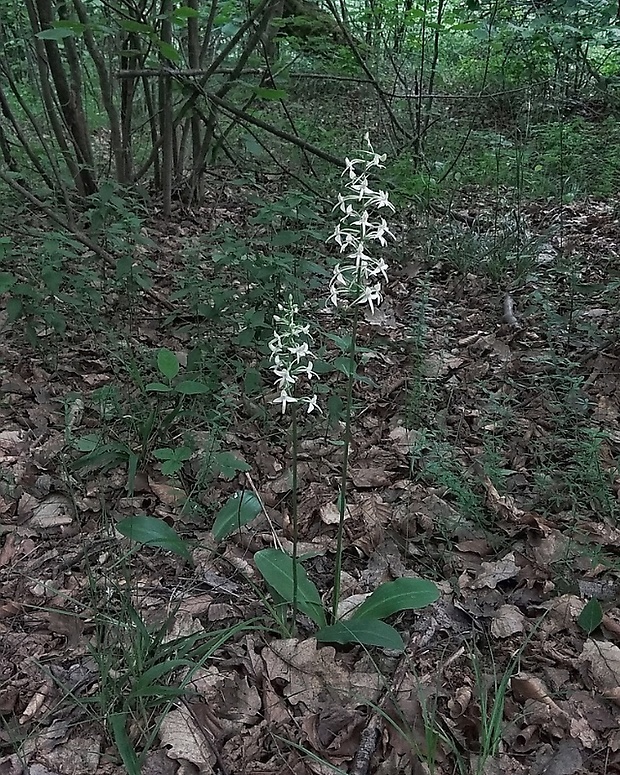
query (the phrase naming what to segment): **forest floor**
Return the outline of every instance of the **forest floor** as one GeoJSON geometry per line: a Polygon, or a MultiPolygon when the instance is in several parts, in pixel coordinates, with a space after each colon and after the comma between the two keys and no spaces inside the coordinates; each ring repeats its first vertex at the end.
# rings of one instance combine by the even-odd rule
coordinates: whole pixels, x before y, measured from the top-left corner
{"type": "MultiPolygon", "coordinates": [[[[620,331],[617,279],[620,275],[620,220],[611,206],[591,199],[562,207],[531,204],[521,214],[530,244],[530,264],[511,289],[491,277],[477,251],[495,244],[488,235],[498,221],[492,205],[472,194],[458,221],[426,223],[402,233],[401,252],[411,257],[392,269],[384,304],[360,326],[365,381],[357,383],[345,540],[343,595],[366,593],[385,580],[418,575],[438,583],[441,599],[426,609],[395,616],[391,623],[405,636],[405,653],[317,644],[303,620],[294,639],[275,634],[255,585],[261,585],[251,558],[257,550],[290,538],[290,457],[273,418],[268,428],[241,396],[225,448],[251,467],[248,472],[222,471],[201,497],[217,507],[241,487],[255,489],[266,513],[216,547],[209,526],[180,510],[192,487],[191,470],[175,478],[163,476],[154,462],[137,471],[133,495],[128,494],[126,465],[102,472],[71,468],[66,431],[97,431],[102,416],[89,409],[88,395],[120,378],[97,338],[68,333],[54,354],[30,348],[15,326],[0,347],[0,774],[122,773],[119,745],[129,754],[149,742],[142,773],[274,774],[279,773],[449,773],[559,775],[620,772],[620,331]],[[160,517],[193,542],[193,565],[157,548],[142,547],[123,563],[128,544],[112,525],[139,512],[160,517]],[[251,620],[265,625],[235,632],[194,673],[185,696],[165,695],[188,670],[165,645],[172,639],[224,630],[251,620]],[[466,241],[472,253],[457,253],[466,241]]],[[[301,535],[307,573],[327,596],[335,543],[334,509],[342,450],[330,442],[323,419],[304,423],[299,461],[301,535]]],[[[209,230],[209,208],[171,224],[149,224],[149,235],[160,245],[154,290],[165,299],[187,235],[209,230]]],[[[153,298],[142,293],[140,309],[131,309],[135,347],[187,350],[187,337],[175,337],[153,298]]]]}

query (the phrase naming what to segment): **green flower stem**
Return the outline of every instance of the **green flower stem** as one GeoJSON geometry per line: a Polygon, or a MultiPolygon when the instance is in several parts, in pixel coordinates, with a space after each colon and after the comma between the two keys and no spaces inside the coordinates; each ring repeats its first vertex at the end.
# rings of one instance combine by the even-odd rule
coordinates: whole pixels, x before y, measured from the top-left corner
{"type": "Polygon", "coordinates": [[[346,408],[343,453],[342,470],[340,487],[339,508],[339,517],[334,575],[334,583],[332,603],[332,622],[336,622],[340,595],[343,545],[344,523],[346,512],[346,497],[348,474],[348,469],[351,435],[351,424],[353,393],[353,385],[356,363],[355,359],[356,351],[356,344],[359,316],[359,308],[357,304],[354,308],[354,317],[349,354],[349,369],[346,398],[346,408]]]}
{"type": "Polygon", "coordinates": [[[291,454],[292,466],[292,499],[291,506],[292,540],[293,546],[292,555],[293,567],[292,572],[293,588],[292,611],[292,620],[291,635],[295,638],[298,607],[298,492],[298,438],[297,417],[296,404],[292,405],[292,417],[291,436],[292,450],[291,454]]]}

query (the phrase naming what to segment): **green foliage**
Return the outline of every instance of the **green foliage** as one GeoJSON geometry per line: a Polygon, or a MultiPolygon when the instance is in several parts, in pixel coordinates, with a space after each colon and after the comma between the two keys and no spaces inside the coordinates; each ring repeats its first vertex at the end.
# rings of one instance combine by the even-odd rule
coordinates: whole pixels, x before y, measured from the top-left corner
{"type": "Polygon", "coordinates": [[[353,613],[353,619],[383,619],[403,610],[424,608],[437,600],[439,596],[439,592],[435,584],[427,580],[403,577],[390,582],[386,582],[379,586],[353,613]]]}
{"type": "Polygon", "coordinates": [[[595,598],[591,598],[580,613],[577,621],[580,627],[585,631],[587,635],[591,635],[601,624],[603,619],[603,611],[600,602],[595,598]]]}
{"type": "Polygon", "coordinates": [[[102,300],[101,292],[93,285],[89,266],[82,260],[83,248],[79,243],[61,232],[46,232],[37,249],[31,250],[28,244],[18,246],[8,237],[0,241],[0,259],[7,270],[0,275],[0,287],[8,293],[7,308],[7,323],[13,327],[22,327],[31,347],[40,348],[42,339],[46,341],[50,338],[58,340],[66,334],[69,320],[90,317],[102,300]]]}
{"type": "Polygon", "coordinates": [[[149,546],[154,546],[177,554],[187,560],[191,560],[191,556],[185,543],[179,537],[175,530],[162,520],[144,515],[139,515],[124,519],[115,526],[117,530],[132,541],[149,546]]]}
{"type": "Polygon", "coordinates": [[[237,493],[230,498],[218,513],[212,528],[212,533],[215,541],[219,542],[256,518],[262,512],[262,507],[258,499],[253,493],[246,491],[241,493],[237,493]]]}
{"type": "Polygon", "coordinates": [[[397,650],[405,648],[402,639],[396,630],[381,620],[399,611],[417,609],[427,606],[438,599],[439,591],[433,583],[421,579],[403,578],[380,585],[362,605],[354,611],[350,619],[338,621],[328,627],[327,619],[318,590],[308,578],[305,570],[299,561],[295,564],[292,557],[280,550],[268,549],[256,553],[255,558],[258,569],[277,599],[294,606],[307,615],[319,628],[316,636],[319,641],[342,643],[357,643],[397,650]]]}
{"type": "Polygon", "coordinates": [[[136,473],[149,463],[155,460],[163,474],[174,477],[182,475],[184,467],[191,459],[198,467],[198,480],[195,486],[201,489],[208,477],[219,475],[229,479],[239,471],[247,470],[247,464],[228,451],[220,450],[216,430],[227,421],[225,399],[217,393],[221,388],[202,367],[200,362],[190,353],[186,362],[195,370],[183,368],[177,356],[166,347],[135,361],[125,351],[122,363],[135,385],[125,397],[117,386],[111,385],[95,390],[86,403],[99,417],[101,427],[95,432],[76,434],[67,419],[66,442],[81,455],[72,464],[73,470],[107,470],[120,466],[127,466],[127,492],[133,492],[136,473]],[[197,429],[206,425],[215,434],[206,447],[189,428],[197,429]],[[149,381],[154,372],[163,380],[149,381]]]}
{"type": "Polygon", "coordinates": [[[559,182],[562,181],[562,193],[575,197],[588,193],[603,196],[615,194],[620,173],[620,129],[616,120],[609,117],[601,122],[591,122],[579,117],[568,120],[548,122],[533,128],[532,135],[533,144],[532,163],[535,175],[531,175],[533,194],[559,193],[559,182]],[[555,185],[555,191],[548,188],[555,185]]]}
{"type": "Polygon", "coordinates": [[[296,598],[297,606],[299,610],[307,615],[318,627],[326,626],[326,619],[321,599],[316,586],[308,578],[305,570],[299,561],[295,566],[292,558],[283,551],[275,549],[265,549],[256,553],[255,560],[258,569],[269,587],[276,595],[287,603],[292,604],[296,598]]]}
{"type": "Polygon", "coordinates": [[[344,645],[354,643],[380,647],[401,652],[405,647],[401,636],[394,628],[379,620],[370,618],[361,620],[351,619],[339,621],[335,624],[321,628],[316,635],[318,642],[340,643],[344,645]]]}

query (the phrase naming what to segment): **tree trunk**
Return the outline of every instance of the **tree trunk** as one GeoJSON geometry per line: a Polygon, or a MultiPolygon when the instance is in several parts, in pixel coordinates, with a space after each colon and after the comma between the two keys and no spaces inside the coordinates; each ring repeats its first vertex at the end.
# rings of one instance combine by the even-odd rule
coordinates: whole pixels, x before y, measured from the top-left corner
{"type": "MultiPolygon", "coordinates": [[[[88,196],[96,193],[97,187],[93,170],[93,162],[85,116],[80,108],[81,102],[80,96],[68,83],[57,43],[53,40],[44,40],[44,46],[49,68],[62,114],[69,132],[76,154],[79,170],[79,176],[84,193],[88,196]]],[[[40,25],[42,30],[52,28],[53,14],[50,0],[35,0],[40,25]]]]}

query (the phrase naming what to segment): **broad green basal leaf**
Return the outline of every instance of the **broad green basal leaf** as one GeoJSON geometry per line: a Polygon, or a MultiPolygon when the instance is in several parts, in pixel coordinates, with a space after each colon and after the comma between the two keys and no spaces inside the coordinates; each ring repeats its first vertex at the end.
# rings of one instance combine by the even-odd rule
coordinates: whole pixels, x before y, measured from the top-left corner
{"type": "Polygon", "coordinates": [[[175,530],[162,520],[144,514],[124,519],[116,525],[116,529],[123,535],[131,540],[145,545],[154,546],[167,550],[179,555],[188,560],[192,560],[187,544],[179,537],[175,530]]]}
{"type": "MultiPolygon", "coordinates": [[[[256,553],[254,559],[257,567],[267,584],[284,600],[289,603],[293,602],[294,579],[293,574],[293,559],[283,551],[276,549],[265,549],[256,553]]],[[[308,578],[303,566],[297,561],[297,604],[300,611],[304,613],[320,627],[326,627],[325,615],[317,588],[308,578]]]]}
{"type": "Polygon", "coordinates": [[[354,612],[351,620],[366,619],[383,619],[397,612],[404,610],[422,608],[436,601],[439,597],[439,591],[435,584],[427,580],[403,577],[394,581],[382,584],[354,612]]]}
{"type": "Polygon", "coordinates": [[[340,621],[333,625],[321,629],[316,635],[318,641],[344,644],[353,643],[376,646],[393,650],[400,651],[404,650],[404,643],[399,633],[391,626],[377,619],[353,619],[344,621],[340,621]]]}
{"type": "Polygon", "coordinates": [[[228,500],[218,513],[212,528],[212,533],[215,540],[219,542],[252,520],[261,513],[262,508],[259,500],[253,493],[246,491],[242,493],[237,493],[232,496],[228,500]]]}
{"type": "Polygon", "coordinates": [[[178,359],[174,352],[166,348],[161,348],[157,354],[157,365],[158,369],[163,376],[170,380],[177,376],[180,366],[178,359]]]}

